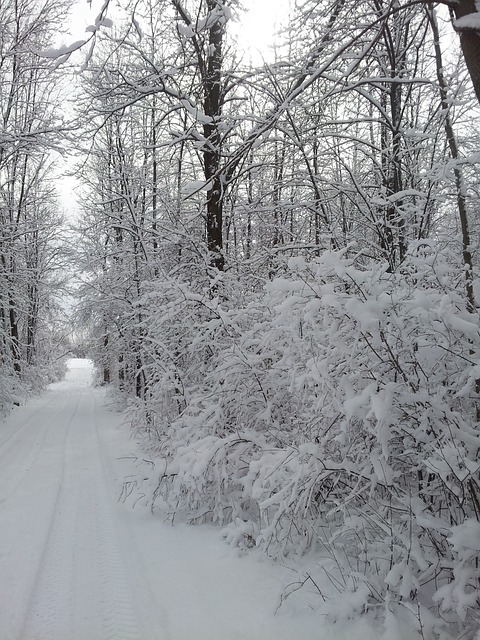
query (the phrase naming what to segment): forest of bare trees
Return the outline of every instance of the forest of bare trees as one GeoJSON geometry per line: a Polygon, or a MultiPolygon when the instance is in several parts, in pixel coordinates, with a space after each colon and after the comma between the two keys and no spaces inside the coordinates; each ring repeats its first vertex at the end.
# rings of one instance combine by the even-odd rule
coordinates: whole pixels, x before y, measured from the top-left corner
{"type": "Polygon", "coordinates": [[[82,43],[51,53],[53,31],[68,9],[60,0],[0,2],[0,112],[0,370],[6,382],[0,396],[5,407],[18,390],[40,383],[62,343],[58,333],[58,301],[69,266],[76,264],[78,302],[75,321],[86,330],[99,381],[117,390],[152,461],[139,471],[147,504],[177,517],[222,525],[226,539],[244,549],[255,547],[276,558],[318,555],[318,571],[291,589],[314,588],[317,606],[335,619],[338,594],[344,594],[343,615],[392,616],[422,638],[474,638],[479,623],[480,539],[480,340],[478,310],[479,106],[479,15],[474,0],[447,3],[383,1],[309,0],[291,3],[287,25],[278,35],[271,62],[254,67],[229,30],[243,11],[237,0],[140,0],[114,8],[105,3],[82,43]],[[80,209],[73,242],[65,239],[49,165],[74,142],[80,209]],[[71,107],[62,109],[60,87],[72,64],[76,88],[71,107]]]}
{"type": "Polygon", "coordinates": [[[60,298],[64,285],[68,252],[63,244],[61,221],[54,180],[54,159],[62,144],[69,127],[62,108],[58,79],[52,72],[49,62],[38,57],[35,52],[47,46],[54,35],[59,21],[64,21],[68,13],[65,3],[54,0],[41,4],[31,0],[1,0],[0,6],[0,307],[0,413],[7,411],[11,405],[21,402],[25,394],[37,389],[62,370],[57,358],[65,348],[60,309],[60,298]]]}

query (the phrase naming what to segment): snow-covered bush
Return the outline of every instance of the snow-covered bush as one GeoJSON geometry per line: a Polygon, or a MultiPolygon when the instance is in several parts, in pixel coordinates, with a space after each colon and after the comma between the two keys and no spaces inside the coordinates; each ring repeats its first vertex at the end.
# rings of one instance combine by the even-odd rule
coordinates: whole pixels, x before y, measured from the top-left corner
{"type": "Polygon", "coordinates": [[[8,414],[14,405],[20,404],[26,395],[26,391],[22,384],[18,380],[15,376],[10,367],[0,364],[0,378],[1,382],[0,389],[0,417],[3,417],[8,414]]]}
{"type": "MultiPolygon", "coordinates": [[[[478,453],[480,446],[477,416],[480,338],[477,315],[466,312],[461,275],[435,246],[423,243],[412,247],[400,271],[391,274],[377,266],[369,269],[350,251],[328,252],[311,262],[292,257],[288,274],[269,283],[263,296],[239,310],[231,310],[223,303],[182,291],[183,303],[163,304],[150,331],[150,345],[159,335],[157,377],[151,386],[150,409],[159,428],[154,448],[162,459],[157,468],[162,469],[155,495],[190,513],[192,520],[208,519],[225,525],[225,537],[244,547],[257,546],[272,555],[298,555],[308,550],[319,555],[319,572],[328,576],[333,590],[355,593],[355,612],[381,604],[391,611],[406,610],[428,636],[440,628],[439,620],[465,630],[478,619],[480,486],[478,453]],[[458,280],[458,290],[448,284],[458,280]]],[[[325,612],[336,615],[327,591],[323,592],[325,612]]]]}
{"type": "Polygon", "coordinates": [[[66,360],[62,358],[54,344],[49,344],[50,351],[41,350],[40,354],[44,360],[30,364],[24,361],[20,372],[16,371],[11,363],[7,360],[0,364],[0,417],[6,416],[15,405],[20,405],[29,397],[43,391],[49,383],[57,381],[63,378],[66,372],[66,360]]]}

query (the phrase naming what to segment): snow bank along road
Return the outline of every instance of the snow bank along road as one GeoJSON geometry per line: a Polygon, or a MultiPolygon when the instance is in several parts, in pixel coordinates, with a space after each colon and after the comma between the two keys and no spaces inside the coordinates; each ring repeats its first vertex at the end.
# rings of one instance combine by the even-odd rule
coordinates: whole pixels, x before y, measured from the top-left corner
{"type": "Polygon", "coordinates": [[[51,386],[46,394],[15,410],[0,426],[0,640],[271,640],[275,639],[326,640],[339,638],[338,630],[327,630],[320,615],[289,612],[274,614],[282,584],[293,580],[287,569],[249,557],[241,558],[221,541],[215,529],[171,526],[143,509],[135,509],[118,503],[122,481],[119,460],[134,449],[121,415],[108,410],[104,390],[91,388],[91,367],[88,361],[71,359],[66,380],[51,386]]]}

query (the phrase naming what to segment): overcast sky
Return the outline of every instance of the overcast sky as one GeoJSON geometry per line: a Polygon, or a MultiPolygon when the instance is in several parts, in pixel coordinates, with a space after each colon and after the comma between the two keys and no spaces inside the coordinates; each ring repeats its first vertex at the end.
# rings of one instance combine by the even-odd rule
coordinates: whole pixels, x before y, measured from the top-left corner
{"type": "MultiPolygon", "coordinates": [[[[240,22],[233,23],[230,27],[238,39],[240,45],[247,51],[260,51],[259,57],[268,60],[271,56],[269,49],[273,42],[274,32],[281,22],[282,16],[286,16],[286,9],[289,0],[243,0],[242,3],[246,10],[240,14],[240,22]]],[[[85,37],[85,27],[94,22],[103,2],[93,1],[91,9],[88,0],[77,0],[72,9],[72,16],[70,26],[70,30],[73,40],[79,40],[85,37]]]]}

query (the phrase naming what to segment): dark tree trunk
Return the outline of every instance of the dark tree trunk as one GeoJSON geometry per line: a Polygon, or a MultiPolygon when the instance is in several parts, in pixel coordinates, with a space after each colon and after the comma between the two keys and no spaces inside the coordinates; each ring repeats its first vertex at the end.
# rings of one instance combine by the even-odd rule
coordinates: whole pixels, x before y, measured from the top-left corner
{"type": "MultiPolygon", "coordinates": [[[[458,212],[462,236],[462,252],[466,278],[465,282],[467,302],[467,306],[470,312],[474,313],[476,308],[473,284],[473,265],[467,207],[466,195],[467,191],[462,170],[457,163],[453,170],[455,180],[458,212]]],[[[441,105],[444,113],[444,126],[448,145],[453,159],[458,160],[460,154],[451,118],[447,83],[443,71],[443,58],[440,46],[440,37],[436,18],[433,3],[427,3],[427,15],[433,32],[437,77],[440,94],[441,105]]]]}
{"type": "Polygon", "coordinates": [[[9,311],[10,329],[11,351],[14,371],[19,375],[21,372],[21,360],[20,345],[18,324],[17,319],[15,302],[10,294],[9,299],[9,311]]]}
{"type": "MultiPolygon", "coordinates": [[[[463,54],[473,85],[477,98],[480,104],[480,30],[471,28],[463,28],[461,25],[456,29],[460,36],[460,40],[463,54]]],[[[451,5],[454,15],[457,20],[471,14],[479,14],[477,9],[475,0],[459,0],[451,5]]]]}
{"type": "Polygon", "coordinates": [[[110,369],[107,363],[108,361],[109,340],[107,327],[105,327],[105,331],[103,343],[104,351],[103,358],[104,356],[103,379],[103,384],[110,384],[110,369]]]}
{"type": "MultiPolygon", "coordinates": [[[[221,138],[219,128],[219,122],[222,111],[222,47],[225,27],[223,21],[217,19],[209,30],[209,43],[203,78],[204,113],[211,120],[202,127],[206,141],[203,151],[204,170],[207,186],[207,208],[206,225],[207,245],[212,266],[223,272],[224,267],[223,242],[223,187],[219,171],[221,159],[221,138]]],[[[216,10],[218,4],[217,0],[206,0],[209,12],[216,10]]]]}
{"type": "Polygon", "coordinates": [[[37,331],[39,304],[38,290],[36,283],[28,286],[29,308],[27,317],[26,338],[26,358],[29,365],[33,365],[35,358],[35,339],[37,331]]]}

